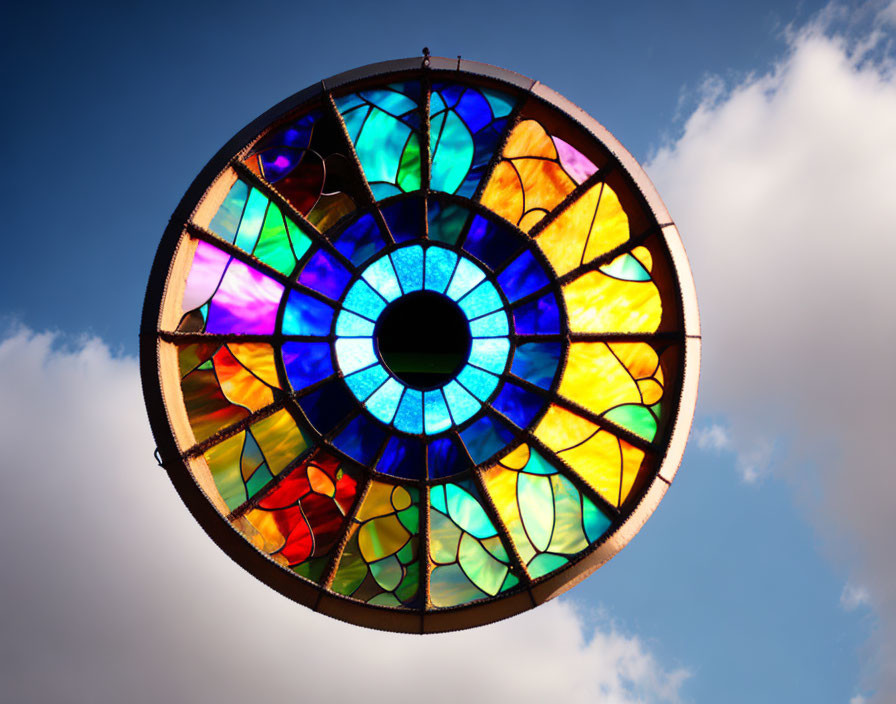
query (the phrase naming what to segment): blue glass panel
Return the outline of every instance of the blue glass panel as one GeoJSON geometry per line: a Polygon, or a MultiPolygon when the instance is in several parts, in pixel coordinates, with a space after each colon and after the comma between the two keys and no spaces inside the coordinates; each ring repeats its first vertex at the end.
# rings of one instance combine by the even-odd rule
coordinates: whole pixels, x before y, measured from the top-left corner
{"type": "Polygon", "coordinates": [[[494,373],[498,374],[503,373],[510,347],[509,340],[502,338],[486,339],[473,339],[468,363],[494,373]]]}
{"type": "Polygon", "coordinates": [[[413,197],[404,199],[382,206],[380,210],[394,239],[398,243],[417,238],[422,236],[424,232],[424,221],[423,202],[422,198],[413,197]]]}
{"type": "Polygon", "coordinates": [[[425,281],[425,288],[440,293],[444,292],[451,278],[458,260],[458,256],[449,250],[438,247],[430,247],[426,252],[425,281]]]}
{"type": "Polygon", "coordinates": [[[411,438],[392,437],[387,445],[376,467],[377,471],[393,476],[411,479],[424,479],[426,461],[424,451],[424,445],[419,440],[411,438]]]}
{"type": "Polygon", "coordinates": [[[357,407],[357,401],[340,380],[334,379],[315,392],[299,398],[297,402],[305,413],[311,423],[319,433],[326,434],[331,431],[357,407]]]}
{"type": "Polygon", "coordinates": [[[459,205],[451,203],[444,204],[434,199],[429,199],[427,211],[428,221],[428,235],[431,240],[452,244],[456,243],[470,215],[468,210],[459,205]]]}
{"type": "Polygon", "coordinates": [[[384,368],[379,364],[357,372],[350,375],[345,378],[345,382],[360,401],[366,401],[371,394],[382,385],[388,376],[384,368]]]}
{"type": "Polygon", "coordinates": [[[474,287],[485,278],[485,274],[480,268],[470,261],[464,258],[460,258],[446,293],[446,295],[456,301],[474,287]]]}
{"type": "Polygon", "coordinates": [[[484,416],[475,422],[460,434],[471,457],[476,464],[481,464],[503,448],[514,439],[514,434],[511,430],[490,417],[484,416]]]}
{"type": "Polygon", "coordinates": [[[483,281],[474,289],[459,300],[458,304],[464,312],[469,320],[502,308],[502,301],[494,286],[489,281],[483,281]]]}
{"type": "Polygon", "coordinates": [[[518,346],[515,350],[511,370],[515,375],[545,389],[549,389],[553,381],[563,350],[561,343],[529,343],[518,346]]]}
{"type": "Polygon", "coordinates": [[[396,380],[390,377],[366,402],[365,405],[371,414],[384,423],[389,424],[391,423],[399,403],[404,387],[396,380]]]}
{"type": "Polygon", "coordinates": [[[259,236],[269,201],[258,189],[252,189],[250,193],[234,243],[238,247],[248,252],[252,252],[259,236]]]}
{"type": "Polygon", "coordinates": [[[345,267],[332,255],[322,250],[318,250],[310,258],[304,267],[299,278],[299,282],[334,299],[339,297],[352,276],[345,267]]]}
{"type": "Polygon", "coordinates": [[[404,393],[393,423],[396,428],[404,432],[416,434],[423,432],[423,394],[418,390],[407,388],[404,393]]]}
{"type": "Polygon", "coordinates": [[[368,282],[381,296],[390,302],[401,295],[401,289],[389,256],[384,256],[370,265],[364,272],[362,278],[368,282]]]}
{"type": "Polygon", "coordinates": [[[443,389],[454,423],[460,425],[478,412],[481,407],[480,402],[463,388],[456,381],[452,380],[443,389]]]}
{"type": "Polygon", "coordinates": [[[497,386],[499,381],[498,377],[492,374],[473,367],[468,364],[462,370],[458,376],[457,379],[465,388],[481,401],[485,401],[497,386]]]}
{"type": "Polygon", "coordinates": [[[517,234],[505,227],[491,222],[482,217],[477,215],[471,223],[463,248],[475,256],[494,270],[498,269],[505,261],[520,249],[521,242],[517,234]]]}
{"type": "Polygon", "coordinates": [[[336,357],[341,370],[346,375],[374,364],[377,360],[373,347],[373,338],[341,338],[336,340],[335,345],[336,357]]]}
{"type": "Polygon", "coordinates": [[[373,322],[348,311],[342,309],[337,318],[335,332],[337,336],[361,336],[368,337],[373,335],[375,326],[373,322]]]}
{"type": "Polygon", "coordinates": [[[513,310],[514,323],[517,334],[555,334],[560,332],[559,310],[553,294],[549,293],[535,301],[531,301],[513,310]]]}
{"type": "Polygon", "coordinates": [[[282,326],[282,333],[288,335],[307,335],[324,336],[329,335],[334,309],[325,303],[306,294],[296,291],[291,291],[286,304],[282,326]]]}
{"type": "Polygon", "coordinates": [[[209,225],[209,230],[224,239],[231,242],[235,240],[236,234],[246,202],[249,189],[248,185],[241,180],[237,180],[231,188],[226,198],[209,225]]]}
{"type": "Polygon", "coordinates": [[[386,431],[384,427],[364,414],[361,414],[354,419],[334,438],[333,443],[340,450],[365,466],[375,458],[386,437],[386,431]]]}
{"type": "Polygon", "coordinates": [[[420,290],[423,284],[423,250],[421,246],[417,245],[400,249],[391,253],[392,262],[401,284],[404,293],[420,290]]]}
{"type": "Polygon", "coordinates": [[[339,251],[355,265],[359,265],[366,261],[386,245],[378,225],[372,215],[366,214],[352,223],[340,234],[334,239],[334,246],[339,251]]]}
{"type": "Polygon", "coordinates": [[[547,400],[518,386],[508,382],[504,384],[501,391],[491,405],[520,428],[526,428],[547,403],[547,400]]]}
{"type": "Polygon", "coordinates": [[[526,250],[512,262],[508,266],[497,278],[504,294],[511,301],[515,301],[540,289],[548,284],[549,280],[542,267],[531,252],[526,250]]]}
{"type": "Polygon", "coordinates": [[[498,311],[470,322],[470,331],[472,337],[490,337],[503,336],[509,334],[509,326],[506,314],[502,311],[498,311]]]}
{"type": "Polygon", "coordinates": [[[294,390],[299,390],[331,375],[333,371],[329,344],[324,342],[287,342],[282,345],[282,356],[287,376],[294,390]]]}
{"type": "Polygon", "coordinates": [[[493,117],[490,105],[481,93],[474,89],[468,88],[463,93],[460,99],[454,107],[459,117],[464,121],[471,132],[475,133],[479,131],[492,121],[493,117]]]}
{"type": "Polygon", "coordinates": [[[466,453],[455,438],[449,436],[435,440],[429,444],[427,454],[429,478],[434,479],[446,477],[464,471],[472,466],[466,453]]]}
{"type": "Polygon", "coordinates": [[[358,280],[351,287],[343,303],[344,307],[374,321],[386,306],[386,304],[382,297],[377,294],[374,289],[363,280],[358,280]]]}
{"type": "Polygon", "coordinates": [[[440,390],[435,391],[428,391],[424,393],[424,429],[427,434],[435,434],[448,429],[452,423],[445,401],[440,390]]]}

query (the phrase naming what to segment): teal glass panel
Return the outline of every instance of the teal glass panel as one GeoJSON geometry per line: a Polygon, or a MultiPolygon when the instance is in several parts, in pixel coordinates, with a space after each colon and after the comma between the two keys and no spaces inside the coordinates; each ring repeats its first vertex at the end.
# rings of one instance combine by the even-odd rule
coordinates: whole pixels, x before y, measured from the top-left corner
{"type": "Polygon", "coordinates": [[[231,188],[228,194],[209,225],[209,230],[224,239],[233,242],[242,216],[249,190],[248,184],[238,179],[231,188]]]}
{"type": "Polygon", "coordinates": [[[365,405],[371,414],[383,423],[390,424],[394,416],[400,400],[404,387],[397,381],[391,377],[366,401],[365,405]]]}
{"type": "Polygon", "coordinates": [[[428,225],[428,237],[432,240],[449,244],[456,243],[470,215],[468,210],[459,205],[451,203],[444,204],[436,199],[429,199],[427,211],[428,225]]]}
{"type": "Polygon", "coordinates": [[[629,254],[623,254],[604,266],[600,267],[600,271],[612,277],[628,281],[650,281],[650,275],[641,263],[633,256],[629,254]]]}
{"type": "Polygon", "coordinates": [[[252,252],[259,236],[268,204],[268,200],[258,189],[251,189],[234,244],[247,252],[252,252]]]}
{"type": "Polygon", "coordinates": [[[434,434],[449,429],[452,423],[450,415],[441,391],[437,390],[435,391],[428,391],[424,393],[424,429],[427,434],[434,434]]]}
{"type": "Polygon", "coordinates": [[[437,115],[434,119],[431,126],[431,146],[433,157],[431,179],[431,189],[454,193],[463,182],[473,162],[474,150],[473,135],[455,112],[451,111],[437,115]]]}
{"type": "Polygon", "coordinates": [[[396,250],[391,253],[392,262],[402,287],[405,294],[422,289],[423,283],[423,250],[421,246],[416,245],[396,250]]]}
{"type": "Polygon", "coordinates": [[[390,259],[388,256],[384,256],[367,267],[362,276],[385,300],[390,302],[401,296],[401,289],[395,272],[390,259]]]}
{"type": "Polygon", "coordinates": [[[356,337],[369,337],[373,335],[375,327],[373,322],[348,311],[344,310],[339,313],[337,318],[335,332],[337,336],[356,337]]]}
{"type": "Polygon", "coordinates": [[[458,375],[457,380],[461,384],[471,393],[481,401],[485,401],[498,385],[499,380],[497,376],[467,364],[458,375]]]}
{"type": "Polygon", "coordinates": [[[502,338],[495,339],[474,339],[471,344],[469,363],[493,373],[499,374],[503,372],[509,351],[510,345],[509,340],[502,338]]]}
{"type": "Polygon", "coordinates": [[[481,407],[480,402],[455,381],[453,380],[443,388],[443,392],[455,424],[461,424],[473,416],[481,407]]]}
{"type": "Polygon", "coordinates": [[[502,301],[494,286],[489,281],[484,281],[459,300],[458,304],[467,316],[469,320],[497,310],[502,307],[502,301]]]}
{"type": "Polygon", "coordinates": [[[602,512],[598,509],[594,503],[586,497],[583,497],[583,522],[586,535],[589,542],[594,542],[604,534],[609,528],[611,524],[611,520],[602,512]]]}
{"type": "Polygon", "coordinates": [[[510,114],[514,104],[509,96],[504,94],[487,88],[479,89],[488,102],[495,117],[504,117],[510,114]]]}
{"type": "Polygon", "coordinates": [[[554,505],[551,479],[546,476],[539,476],[522,472],[518,474],[517,493],[517,500],[520,512],[527,534],[533,545],[538,552],[543,552],[547,549],[550,542],[554,521],[554,505]]]}
{"type": "Polygon", "coordinates": [[[346,377],[345,381],[353,393],[359,400],[363,402],[367,400],[373,392],[379,388],[387,378],[388,374],[379,363],[366,369],[354,373],[346,377]]]}
{"type": "Polygon", "coordinates": [[[461,258],[456,268],[446,293],[446,295],[456,301],[478,284],[485,278],[484,272],[477,266],[465,258],[461,258]]]}
{"type": "Polygon", "coordinates": [[[545,389],[549,389],[556,374],[557,368],[563,352],[563,347],[561,343],[529,343],[518,346],[515,350],[511,371],[517,376],[545,389]]]}
{"type": "Polygon", "coordinates": [[[498,311],[477,319],[470,322],[470,331],[472,337],[494,337],[503,336],[509,334],[509,326],[507,316],[503,311],[498,311]]]}
{"type": "Polygon", "coordinates": [[[417,103],[411,98],[401,93],[392,90],[380,89],[373,89],[360,92],[360,97],[368,101],[384,111],[394,116],[400,116],[417,108],[417,103]]]}
{"type": "Polygon", "coordinates": [[[456,484],[449,484],[444,487],[447,513],[458,526],[478,539],[488,538],[497,535],[497,531],[483,508],[477,499],[462,487],[456,484]]]}
{"type": "Polygon", "coordinates": [[[426,252],[425,281],[425,288],[442,294],[448,285],[457,264],[458,258],[456,254],[440,247],[430,247],[426,252]]]}
{"type": "Polygon", "coordinates": [[[393,423],[396,428],[404,432],[416,434],[423,432],[423,396],[420,391],[413,389],[406,389],[400,404],[393,423]]]}
{"type": "Polygon", "coordinates": [[[364,280],[358,280],[350,289],[344,301],[343,306],[348,309],[375,321],[386,305],[384,299],[378,294],[364,280]]]}
{"type": "Polygon", "coordinates": [[[374,364],[377,360],[373,347],[373,338],[339,338],[335,343],[336,357],[343,374],[347,375],[374,364]]]}
{"type": "Polygon", "coordinates": [[[372,194],[375,200],[379,201],[402,193],[401,189],[394,185],[385,183],[372,183],[370,186],[372,194]]]}
{"type": "Polygon", "coordinates": [[[368,180],[372,182],[382,182],[394,184],[397,178],[399,165],[404,148],[412,131],[410,127],[388,114],[378,109],[371,110],[355,145],[358,156],[368,180]]]}

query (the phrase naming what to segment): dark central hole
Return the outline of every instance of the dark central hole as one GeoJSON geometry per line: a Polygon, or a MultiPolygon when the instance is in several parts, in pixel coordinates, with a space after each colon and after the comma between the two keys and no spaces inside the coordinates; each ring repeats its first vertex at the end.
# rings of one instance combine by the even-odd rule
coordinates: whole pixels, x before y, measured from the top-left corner
{"type": "Polygon", "coordinates": [[[431,292],[421,291],[403,296],[389,305],[379,318],[375,334],[378,349],[383,361],[395,376],[413,388],[430,388],[444,384],[458,372],[468,357],[471,339],[468,323],[458,305],[443,295],[431,292]]]}

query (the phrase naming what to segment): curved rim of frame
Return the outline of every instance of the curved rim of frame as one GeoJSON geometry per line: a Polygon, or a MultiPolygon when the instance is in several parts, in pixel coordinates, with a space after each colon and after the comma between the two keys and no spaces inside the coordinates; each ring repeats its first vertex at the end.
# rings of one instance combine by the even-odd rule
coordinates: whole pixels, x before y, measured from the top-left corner
{"type": "Polygon", "coordinates": [[[195,178],[174,211],[165,230],[152,265],[143,308],[140,329],[140,366],[142,387],[159,460],[187,508],[213,541],[244,569],[277,592],[316,611],[356,625],[388,631],[419,633],[455,631],[498,621],[534,607],[557,596],[579,583],[625,547],[653,513],[672,481],[681,462],[696,407],[701,347],[700,325],[695,286],[683,244],[663,202],[642,167],[603,125],[558,93],[536,81],[505,69],[475,61],[432,56],[425,60],[418,57],[374,63],[332,76],[281,101],[240,130],[216,153],[195,178]],[[160,343],[160,323],[169,282],[184,229],[218,178],[242,150],[278,119],[328,91],[363,79],[426,71],[472,76],[503,83],[536,97],[569,117],[608,150],[634,184],[656,221],[670,257],[680,295],[684,333],[681,385],[677,411],[659,468],[641,494],[640,500],[616,528],[560,571],[502,595],[456,607],[414,611],[398,610],[359,602],[302,579],[252,546],[223,516],[197,482],[178,448],[174,424],[166,406],[160,343]]]}

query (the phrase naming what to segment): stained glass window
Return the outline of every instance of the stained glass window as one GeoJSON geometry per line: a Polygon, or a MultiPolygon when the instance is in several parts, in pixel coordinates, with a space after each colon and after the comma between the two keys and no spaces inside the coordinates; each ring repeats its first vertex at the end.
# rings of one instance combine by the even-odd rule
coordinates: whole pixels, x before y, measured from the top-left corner
{"type": "Polygon", "coordinates": [[[148,289],[142,328],[142,370],[146,398],[162,464],[202,527],[237,561],[275,589],[321,612],[362,625],[409,632],[448,631],[502,619],[556,596],[621,550],[653,511],[678,469],[694,410],[700,342],[695,294],[678,232],[640,167],[602,126],[544,86],[492,66],[433,58],[381,64],[330,79],[291,98],[242,131],[207,167],[176,210],[160,246],[148,289]]]}

